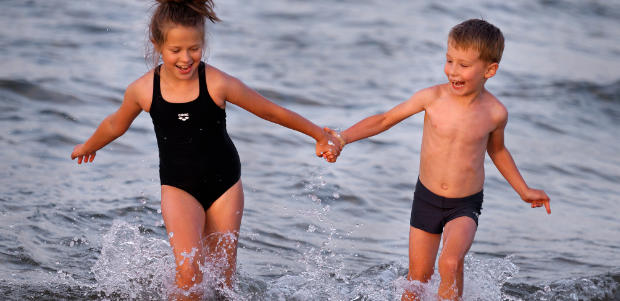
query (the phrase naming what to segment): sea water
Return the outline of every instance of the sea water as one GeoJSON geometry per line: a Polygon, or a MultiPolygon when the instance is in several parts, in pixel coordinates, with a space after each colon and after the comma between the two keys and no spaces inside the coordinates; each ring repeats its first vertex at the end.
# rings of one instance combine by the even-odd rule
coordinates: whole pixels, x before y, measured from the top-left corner
{"type": "MultiPolygon", "coordinates": [[[[505,141],[529,186],[544,189],[552,199],[552,215],[523,203],[487,158],[485,200],[475,241],[465,261],[464,300],[620,300],[620,155],[620,30],[620,3],[613,1],[453,1],[449,5],[433,1],[311,1],[277,0],[253,1],[216,1],[216,11],[223,22],[209,26],[207,62],[238,78],[274,102],[299,113],[318,124],[343,129],[367,116],[388,110],[422,88],[446,81],[443,69],[447,33],[452,26],[469,18],[484,18],[502,29],[507,42],[498,74],[487,82],[487,88],[505,104],[510,114],[505,141]]],[[[174,261],[161,215],[157,147],[150,117],[142,113],[125,135],[98,152],[94,163],[79,166],[68,158],[74,146],[89,137],[102,119],[119,108],[126,86],[149,69],[144,58],[147,24],[153,3],[149,1],[2,1],[0,12],[0,243],[0,300],[163,300],[174,291],[174,261]]],[[[428,284],[406,282],[409,213],[418,169],[423,115],[413,116],[383,134],[347,146],[335,165],[315,157],[313,139],[262,120],[234,105],[227,104],[228,130],[241,155],[245,205],[239,241],[237,282],[232,290],[220,290],[222,261],[208,260],[202,267],[205,277],[198,287],[208,299],[218,295],[234,300],[398,300],[403,291],[413,285],[426,287],[424,300],[434,300],[439,281],[437,272],[428,284]]]]}

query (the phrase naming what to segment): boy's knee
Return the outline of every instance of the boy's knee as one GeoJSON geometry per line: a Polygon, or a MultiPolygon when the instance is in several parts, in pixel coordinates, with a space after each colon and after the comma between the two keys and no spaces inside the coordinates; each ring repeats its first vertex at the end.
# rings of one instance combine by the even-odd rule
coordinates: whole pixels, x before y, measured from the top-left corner
{"type": "Polygon", "coordinates": [[[441,256],[439,260],[439,268],[440,274],[448,273],[450,274],[454,274],[458,273],[463,270],[464,260],[465,259],[457,256],[452,256],[444,255],[446,256],[441,256]]]}

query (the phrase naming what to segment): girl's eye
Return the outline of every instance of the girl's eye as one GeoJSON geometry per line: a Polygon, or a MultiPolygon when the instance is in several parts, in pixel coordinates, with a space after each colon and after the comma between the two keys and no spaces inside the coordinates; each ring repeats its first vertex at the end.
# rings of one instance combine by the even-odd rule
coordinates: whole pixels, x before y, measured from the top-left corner
{"type": "Polygon", "coordinates": [[[176,49],[172,50],[171,51],[171,52],[176,53],[177,53],[180,51],[176,49]]]}

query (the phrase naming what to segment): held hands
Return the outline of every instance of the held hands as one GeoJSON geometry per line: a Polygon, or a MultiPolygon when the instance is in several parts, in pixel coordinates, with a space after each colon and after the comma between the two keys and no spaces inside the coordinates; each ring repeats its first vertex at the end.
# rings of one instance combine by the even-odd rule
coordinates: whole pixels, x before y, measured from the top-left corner
{"type": "Polygon", "coordinates": [[[331,163],[336,162],[337,158],[340,154],[341,151],[344,146],[344,140],[334,131],[326,127],[324,129],[324,139],[317,140],[316,147],[316,154],[318,157],[322,157],[327,161],[331,163]]]}
{"type": "Polygon", "coordinates": [[[528,188],[522,197],[524,201],[531,204],[531,208],[535,208],[545,206],[547,214],[551,214],[550,203],[550,199],[544,191],[542,190],[528,188]]]}
{"type": "Polygon", "coordinates": [[[73,151],[71,155],[71,159],[73,160],[77,158],[78,160],[77,164],[81,164],[82,162],[86,163],[93,162],[94,158],[95,158],[96,152],[86,152],[83,148],[83,144],[80,144],[75,146],[73,151]]]}

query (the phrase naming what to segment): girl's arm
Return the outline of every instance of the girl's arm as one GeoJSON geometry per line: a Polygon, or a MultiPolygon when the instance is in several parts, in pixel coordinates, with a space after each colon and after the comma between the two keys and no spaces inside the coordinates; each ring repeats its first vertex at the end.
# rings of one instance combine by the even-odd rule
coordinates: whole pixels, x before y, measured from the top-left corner
{"type": "Polygon", "coordinates": [[[97,151],[123,134],[124,134],[134,120],[142,110],[137,100],[137,89],[134,83],[128,87],[125,93],[123,102],[120,107],[115,113],[111,114],[104,119],[93,134],[84,144],[80,144],[75,147],[71,155],[72,159],[78,158],[78,164],[92,162],[94,159],[97,151]]]}
{"type": "MultiPolygon", "coordinates": [[[[224,99],[254,114],[259,117],[305,134],[317,140],[316,151],[317,156],[323,156],[324,153],[330,153],[330,155],[337,156],[340,148],[340,143],[337,139],[320,127],[298,114],[271,102],[239,80],[222,72],[225,78],[225,83],[222,85],[225,92],[224,99]]],[[[331,159],[335,162],[335,157],[331,159]]]]}
{"type": "Polygon", "coordinates": [[[548,214],[551,214],[550,205],[550,200],[546,193],[542,190],[529,188],[519,171],[510,153],[504,144],[504,130],[507,123],[507,111],[504,110],[498,127],[490,134],[487,146],[487,151],[494,164],[507,181],[520,196],[523,201],[530,203],[532,208],[536,207],[540,207],[544,205],[548,214]]]}
{"type": "Polygon", "coordinates": [[[414,94],[407,100],[403,102],[386,112],[368,117],[359,122],[342,132],[341,131],[339,139],[342,145],[347,144],[369,137],[376,135],[387,130],[396,124],[408,117],[424,110],[427,104],[435,95],[435,88],[431,87],[420,91],[414,94]]]}

